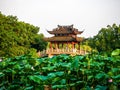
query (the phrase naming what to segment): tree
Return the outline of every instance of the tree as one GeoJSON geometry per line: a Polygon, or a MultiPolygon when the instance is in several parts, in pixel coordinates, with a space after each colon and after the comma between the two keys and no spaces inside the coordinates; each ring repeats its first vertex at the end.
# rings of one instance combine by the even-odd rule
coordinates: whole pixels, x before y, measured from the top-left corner
{"type": "Polygon", "coordinates": [[[43,38],[44,38],[44,35],[43,34],[39,34],[35,37],[37,38],[34,38],[34,40],[35,42],[31,44],[31,47],[37,49],[37,51],[41,51],[45,49],[46,49],[47,43],[48,42],[45,42],[43,38]]]}
{"type": "Polygon", "coordinates": [[[107,51],[105,52],[110,52],[116,49],[116,48],[120,48],[120,25],[118,26],[115,24],[111,25],[113,26],[108,25],[107,28],[103,28],[99,31],[97,35],[92,38],[90,38],[88,39],[89,43],[89,45],[93,48],[97,49],[100,53],[101,52],[107,51]]]}
{"type": "MultiPolygon", "coordinates": [[[[19,21],[18,20],[16,16],[14,16],[10,15],[6,16],[1,13],[0,14],[0,56],[7,57],[16,56],[24,54],[28,54],[26,53],[30,52],[30,50],[34,51],[31,46],[32,43],[33,45],[36,41],[35,42],[36,36],[40,36],[38,35],[39,29],[39,27],[31,25],[31,24],[19,21]]],[[[37,39],[41,41],[43,37],[40,37],[37,39]]],[[[43,44],[42,42],[41,45],[43,44]]]]}

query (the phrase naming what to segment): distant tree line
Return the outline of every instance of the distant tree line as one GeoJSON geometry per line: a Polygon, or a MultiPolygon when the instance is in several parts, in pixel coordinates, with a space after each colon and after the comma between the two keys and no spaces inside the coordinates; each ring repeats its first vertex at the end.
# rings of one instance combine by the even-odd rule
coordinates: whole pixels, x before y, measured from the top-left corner
{"type": "Polygon", "coordinates": [[[98,34],[91,38],[88,38],[86,41],[88,44],[90,46],[94,49],[101,53],[103,52],[112,53],[110,52],[118,48],[119,50],[120,48],[120,25],[116,26],[118,25],[114,24],[112,26],[108,25],[106,28],[102,28],[98,33],[98,34]]]}
{"type": "Polygon", "coordinates": [[[43,41],[44,35],[42,34],[38,34],[39,30],[39,27],[32,25],[31,24],[20,21],[19,22],[16,16],[8,15],[9,16],[3,15],[0,11],[0,57],[9,57],[16,56],[24,54],[27,54],[31,52],[34,52],[45,49],[47,44],[44,40],[43,41]]]}

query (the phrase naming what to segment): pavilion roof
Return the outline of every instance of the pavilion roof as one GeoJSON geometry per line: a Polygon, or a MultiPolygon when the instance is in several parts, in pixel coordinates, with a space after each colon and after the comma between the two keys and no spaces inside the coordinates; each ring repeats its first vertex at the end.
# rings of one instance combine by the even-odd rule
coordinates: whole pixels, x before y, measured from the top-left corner
{"type": "Polygon", "coordinates": [[[48,33],[53,34],[80,34],[84,31],[78,31],[78,29],[74,28],[73,29],[73,25],[66,26],[62,26],[58,25],[59,26],[51,31],[48,31],[48,33]]]}
{"type": "Polygon", "coordinates": [[[55,36],[48,38],[43,38],[47,41],[51,41],[49,42],[54,41],[62,41],[60,42],[64,41],[62,42],[67,41],[75,41],[80,42],[84,39],[80,37],[75,37],[77,38],[70,36],[62,36],[56,37],[55,36]]]}

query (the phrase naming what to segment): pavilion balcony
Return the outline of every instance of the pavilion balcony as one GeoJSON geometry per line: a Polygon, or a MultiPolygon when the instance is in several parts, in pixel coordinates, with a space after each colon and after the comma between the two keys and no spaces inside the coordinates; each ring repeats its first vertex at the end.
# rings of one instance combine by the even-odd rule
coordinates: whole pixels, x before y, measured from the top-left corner
{"type": "Polygon", "coordinates": [[[82,50],[72,49],[49,49],[45,50],[40,53],[41,55],[42,56],[49,55],[47,56],[52,55],[64,54],[68,54],[73,55],[71,54],[75,55],[73,54],[78,55],[82,55],[87,54],[86,50],[82,50]]]}

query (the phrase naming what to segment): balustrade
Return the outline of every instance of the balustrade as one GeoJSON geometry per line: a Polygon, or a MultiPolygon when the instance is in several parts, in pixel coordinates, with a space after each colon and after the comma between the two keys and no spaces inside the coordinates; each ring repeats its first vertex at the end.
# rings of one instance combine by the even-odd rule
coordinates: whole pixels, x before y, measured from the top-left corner
{"type": "Polygon", "coordinates": [[[40,52],[40,55],[41,57],[49,55],[53,55],[64,54],[71,54],[82,55],[86,54],[86,51],[84,50],[70,49],[46,49],[48,50],[44,50],[40,52]]]}
{"type": "Polygon", "coordinates": [[[86,53],[85,50],[81,50],[73,49],[47,49],[46,52],[46,54],[82,54],[82,55],[86,53]]]}

